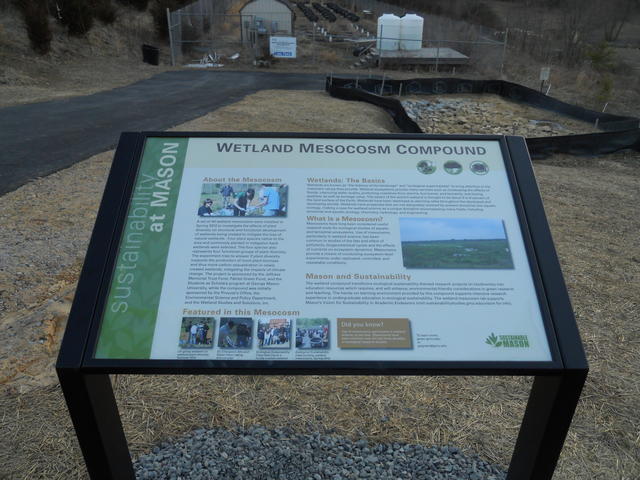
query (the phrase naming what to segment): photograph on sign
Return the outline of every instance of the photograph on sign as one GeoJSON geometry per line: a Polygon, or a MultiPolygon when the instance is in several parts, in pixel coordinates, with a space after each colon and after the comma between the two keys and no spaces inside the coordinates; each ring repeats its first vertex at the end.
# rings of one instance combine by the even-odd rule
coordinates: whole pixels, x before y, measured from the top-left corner
{"type": "Polygon", "coordinates": [[[205,181],[202,185],[202,190],[197,215],[203,217],[254,216],[286,216],[287,195],[288,187],[284,184],[255,184],[241,183],[227,184],[221,187],[219,183],[205,181]]]}
{"type": "Polygon", "coordinates": [[[213,347],[213,331],[215,323],[215,319],[211,317],[183,317],[181,327],[178,345],[182,348],[192,348],[196,349],[213,347]]]}
{"type": "Polygon", "coordinates": [[[259,348],[272,349],[287,349],[291,347],[291,327],[292,323],[291,319],[285,318],[267,318],[258,319],[257,336],[259,348]]]}
{"type": "Polygon", "coordinates": [[[481,268],[488,269],[513,268],[509,247],[502,220],[476,218],[470,219],[452,218],[448,219],[436,218],[400,218],[400,229],[403,263],[406,268],[421,268],[444,269],[449,268],[472,269],[481,268]]]}
{"type": "Polygon", "coordinates": [[[94,354],[97,359],[145,359],[361,361],[551,361],[550,348],[502,150],[498,140],[455,139],[209,138],[147,138],[124,225],[94,354]]]}
{"type": "Polygon", "coordinates": [[[220,323],[219,337],[218,344],[218,348],[235,349],[246,349],[251,348],[253,341],[253,319],[245,317],[236,318],[222,317],[220,323]]]}

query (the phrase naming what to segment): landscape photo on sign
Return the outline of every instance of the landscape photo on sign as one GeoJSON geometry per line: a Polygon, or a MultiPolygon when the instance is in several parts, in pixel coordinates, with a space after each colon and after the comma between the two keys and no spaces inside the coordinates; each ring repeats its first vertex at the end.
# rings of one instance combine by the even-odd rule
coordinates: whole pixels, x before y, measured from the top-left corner
{"type": "Polygon", "coordinates": [[[404,268],[421,269],[513,269],[514,267],[504,222],[500,219],[454,218],[400,218],[400,230],[403,264],[404,268]]]}
{"type": "Polygon", "coordinates": [[[202,183],[200,200],[196,210],[199,217],[267,217],[271,216],[282,217],[286,216],[288,197],[288,186],[284,184],[265,183],[261,184],[243,183],[202,183]]]}

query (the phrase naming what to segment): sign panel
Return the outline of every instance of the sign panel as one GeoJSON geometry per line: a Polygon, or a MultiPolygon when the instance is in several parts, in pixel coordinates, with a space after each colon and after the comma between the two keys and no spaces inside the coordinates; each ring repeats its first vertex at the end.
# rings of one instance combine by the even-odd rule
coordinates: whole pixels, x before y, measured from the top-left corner
{"type": "Polygon", "coordinates": [[[147,138],[127,213],[94,356],[100,359],[296,360],[389,361],[552,361],[549,345],[507,171],[498,140],[451,140],[290,138],[161,138],[147,138]]]}
{"type": "Polygon", "coordinates": [[[550,76],[550,67],[541,67],[540,72],[540,81],[548,81],[550,76]]]}
{"type": "Polygon", "coordinates": [[[270,53],[273,57],[280,58],[296,58],[296,37],[287,37],[271,36],[270,39],[270,53]]]}

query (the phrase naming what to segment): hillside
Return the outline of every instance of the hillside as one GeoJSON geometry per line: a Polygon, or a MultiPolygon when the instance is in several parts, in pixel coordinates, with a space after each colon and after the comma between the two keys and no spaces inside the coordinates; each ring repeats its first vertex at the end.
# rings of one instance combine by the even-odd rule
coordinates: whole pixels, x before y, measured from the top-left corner
{"type": "Polygon", "coordinates": [[[166,63],[159,67],[142,63],[141,44],[146,43],[155,43],[152,21],[148,12],[139,12],[130,8],[118,6],[116,22],[109,26],[97,21],[86,36],[76,37],[68,35],[64,27],[51,18],[49,23],[53,33],[50,53],[39,55],[32,50],[23,19],[17,10],[7,1],[0,3],[0,91],[0,107],[24,103],[29,103],[91,93],[129,84],[169,68],[166,63]]]}
{"type": "MultiPolygon", "coordinates": [[[[583,21],[580,32],[588,32],[582,39],[579,56],[574,63],[567,63],[560,40],[546,40],[557,35],[563,13],[560,9],[543,9],[534,2],[486,0],[476,17],[453,18],[436,14],[442,1],[423,6],[426,11],[416,10],[427,19],[424,35],[425,42],[444,41],[443,45],[470,52],[472,65],[456,72],[437,70],[431,67],[383,72],[376,68],[354,69],[353,43],[345,42],[330,43],[319,34],[315,35],[310,23],[296,6],[294,28],[298,44],[298,57],[294,60],[277,61],[268,66],[273,71],[302,71],[360,76],[385,74],[400,78],[416,76],[454,76],[470,78],[500,78],[538,89],[540,85],[539,76],[541,66],[551,66],[550,95],[565,101],[598,110],[606,108],[608,112],[640,116],[640,14],[634,13],[627,19],[618,39],[607,47],[597,47],[602,35],[602,26],[583,21]],[[509,27],[504,68],[500,68],[505,25],[509,27]],[[493,30],[481,25],[487,22],[486,12],[491,12],[493,30]]],[[[140,12],[111,0],[116,12],[116,21],[110,26],[95,19],[93,28],[84,36],[69,36],[64,27],[52,15],[48,19],[53,35],[50,54],[38,55],[31,49],[22,17],[9,0],[0,1],[0,107],[91,93],[127,84],[171,68],[168,41],[157,39],[150,10],[140,12]],[[160,48],[160,67],[142,63],[141,47],[144,42],[160,48]]],[[[258,52],[241,44],[234,18],[215,17],[220,24],[208,34],[212,50],[225,54],[239,53],[241,58],[232,62],[225,61],[223,69],[254,70],[253,58],[258,52]]],[[[335,32],[351,35],[353,27],[342,18],[333,24],[320,23],[335,32]]],[[[357,7],[359,12],[367,6],[383,12],[388,8],[400,13],[403,8],[371,0],[357,7]]],[[[375,33],[375,19],[363,17],[358,24],[375,33]]],[[[203,55],[200,49],[184,55],[184,62],[195,62],[203,55]]],[[[236,12],[241,3],[227,0],[228,12],[236,12]]],[[[474,2],[458,0],[450,3],[457,8],[474,2]]],[[[397,0],[393,3],[412,6],[417,2],[397,0]]]]}

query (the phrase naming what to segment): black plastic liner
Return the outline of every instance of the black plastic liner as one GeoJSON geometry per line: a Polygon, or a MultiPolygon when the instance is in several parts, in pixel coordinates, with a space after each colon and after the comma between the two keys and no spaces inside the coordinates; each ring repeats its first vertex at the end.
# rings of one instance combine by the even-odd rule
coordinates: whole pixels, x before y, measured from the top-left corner
{"type": "Polygon", "coordinates": [[[349,100],[365,101],[383,108],[390,114],[399,128],[406,133],[424,133],[418,125],[407,114],[399,100],[385,97],[383,95],[411,94],[424,95],[456,93],[496,94],[512,100],[555,112],[583,121],[593,123],[598,122],[598,127],[607,132],[591,134],[530,138],[526,139],[532,158],[543,158],[556,153],[565,153],[575,155],[594,155],[611,153],[625,149],[640,151],[640,119],[632,117],[609,114],[586,109],[560,101],[524,86],[500,80],[472,80],[449,78],[397,80],[326,78],[326,89],[333,97],[349,100]]]}
{"type": "Polygon", "coordinates": [[[628,149],[632,149],[640,152],[640,129],[635,129],[632,130],[563,136],[525,138],[532,158],[544,158],[557,153],[564,153],[582,156],[598,155],[614,153],[621,150],[628,149]]]}
{"type": "Polygon", "coordinates": [[[356,100],[371,103],[382,108],[389,113],[398,127],[405,133],[424,133],[417,123],[412,120],[408,115],[402,105],[398,100],[391,98],[386,98],[378,95],[372,94],[360,89],[352,88],[338,87],[334,85],[332,86],[327,83],[327,90],[333,97],[349,100],[356,100]]]}

